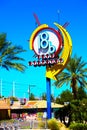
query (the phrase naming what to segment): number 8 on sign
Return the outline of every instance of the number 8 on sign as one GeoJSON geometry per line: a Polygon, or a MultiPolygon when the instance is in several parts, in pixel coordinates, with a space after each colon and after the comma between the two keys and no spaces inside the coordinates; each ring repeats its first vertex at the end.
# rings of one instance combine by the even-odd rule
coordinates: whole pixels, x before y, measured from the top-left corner
{"type": "Polygon", "coordinates": [[[44,33],[40,33],[39,36],[39,42],[38,47],[39,45],[38,49],[39,53],[41,52],[45,53],[50,54],[54,53],[56,49],[55,46],[53,46],[51,41],[49,41],[49,34],[46,32],[42,32],[44,33]]]}

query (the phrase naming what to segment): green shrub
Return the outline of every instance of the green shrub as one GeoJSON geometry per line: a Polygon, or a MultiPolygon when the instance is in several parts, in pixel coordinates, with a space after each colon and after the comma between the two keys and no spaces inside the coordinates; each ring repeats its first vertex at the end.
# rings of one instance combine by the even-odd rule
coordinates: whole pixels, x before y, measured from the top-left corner
{"type": "Polygon", "coordinates": [[[49,129],[54,130],[59,130],[58,121],[57,120],[53,118],[54,119],[50,119],[47,121],[48,127],[49,129]]]}
{"type": "Polygon", "coordinates": [[[30,129],[30,126],[21,126],[21,129],[30,129]]]}
{"type": "Polygon", "coordinates": [[[38,125],[38,126],[40,129],[44,129],[46,125],[45,122],[41,121],[40,121],[38,125]]]}
{"type": "Polygon", "coordinates": [[[87,124],[79,123],[73,123],[70,125],[70,129],[73,130],[87,130],[87,124]]]}
{"type": "Polygon", "coordinates": [[[17,120],[13,119],[9,119],[7,120],[1,120],[0,123],[10,123],[19,122],[17,120]]]}

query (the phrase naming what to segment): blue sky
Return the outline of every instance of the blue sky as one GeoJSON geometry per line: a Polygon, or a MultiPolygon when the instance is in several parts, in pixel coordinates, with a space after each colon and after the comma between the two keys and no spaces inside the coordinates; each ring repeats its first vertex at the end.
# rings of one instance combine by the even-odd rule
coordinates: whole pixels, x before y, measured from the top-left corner
{"type": "MultiPolygon", "coordinates": [[[[86,38],[87,32],[87,0],[46,0],[48,1],[42,0],[0,0],[0,33],[5,32],[3,33],[7,33],[7,39],[8,41],[12,41],[13,44],[20,45],[25,49],[27,50],[27,52],[22,54],[22,57],[24,57],[26,61],[25,60],[25,65],[29,68],[23,73],[21,73],[17,71],[13,70],[7,71],[3,69],[0,70],[0,80],[2,81],[2,85],[1,82],[0,83],[0,87],[3,86],[2,87],[2,95],[7,96],[11,96],[12,94],[12,89],[14,86],[15,90],[15,91],[14,95],[20,97],[28,97],[28,87],[34,85],[36,86],[32,87],[31,88],[31,92],[35,94],[36,96],[40,97],[43,92],[46,92],[46,81],[45,74],[46,70],[45,67],[29,67],[28,65],[28,61],[33,60],[32,55],[33,57],[34,52],[29,49],[29,44],[27,41],[36,27],[35,20],[33,14],[34,13],[36,13],[39,18],[41,24],[47,23],[50,27],[56,28],[53,23],[57,22],[62,25],[67,21],[70,23],[66,29],[70,33],[72,40],[73,46],[72,55],[77,54],[78,56],[82,56],[83,60],[87,61],[87,52],[86,54],[87,48],[87,36],[86,38]],[[60,13],[57,12],[59,11],[60,13]]],[[[52,90],[52,93],[56,96],[60,94],[63,90],[67,88],[65,85],[63,88],[57,89],[53,86],[51,86],[52,90]]],[[[0,89],[0,93],[1,91],[1,87],[0,89]]],[[[53,80],[52,83],[54,82],[53,80]]]]}

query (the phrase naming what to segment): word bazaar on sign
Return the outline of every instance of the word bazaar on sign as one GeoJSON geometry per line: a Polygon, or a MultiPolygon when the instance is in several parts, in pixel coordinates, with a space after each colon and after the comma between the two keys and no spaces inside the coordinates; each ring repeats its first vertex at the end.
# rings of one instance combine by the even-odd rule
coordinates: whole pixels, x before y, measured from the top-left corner
{"type": "Polygon", "coordinates": [[[32,65],[35,66],[39,66],[43,65],[41,66],[48,65],[52,65],[58,63],[63,63],[63,59],[62,58],[54,57],[54,53],[53,55],[44,55],[40,56],[42,55],[38,56],[38,61],[35,61],[31,62],[30,60],[29,65],[32,66],[32,65]]]}

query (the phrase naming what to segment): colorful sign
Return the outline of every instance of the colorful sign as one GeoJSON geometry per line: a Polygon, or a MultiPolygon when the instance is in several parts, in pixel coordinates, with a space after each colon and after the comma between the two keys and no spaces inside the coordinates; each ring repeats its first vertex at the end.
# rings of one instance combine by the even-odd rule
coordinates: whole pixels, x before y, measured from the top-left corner
{"type": "Polygon", "coordinates": [[[30,48],[33,49],[38,56],[47,55],[55,54],[56,55],[59,53],[62,47],[62,39],[58,31],[52,28],[48,27],[48,25],[42,25],[38,27],[34,32],[30,40],[30,48]]]}
{"type": "Polygon", "coordinates": [[[46,75],[46,77],[56,80],[56,75],[62,71],[67,63],[69,59],[72,49],[72,42],[69,34],[68,33],[63,27],[56,23],[54,23],[58,28],[58,30],[54,30],[56,29],[50,27],[46,24],[41,25],[36,28],[32,34],[30,40],[30,49],[34,51],[36,55],[38,60],[36,61],[31,62],[30,60],[29,65],[32,66],[30,65],[39,66],[45,65],[47,66],[46,75]]]}

